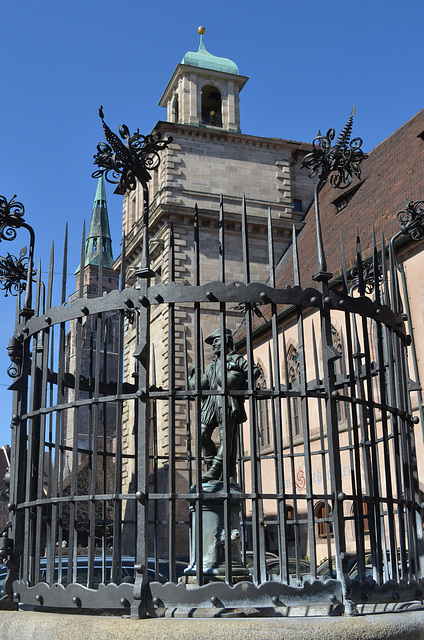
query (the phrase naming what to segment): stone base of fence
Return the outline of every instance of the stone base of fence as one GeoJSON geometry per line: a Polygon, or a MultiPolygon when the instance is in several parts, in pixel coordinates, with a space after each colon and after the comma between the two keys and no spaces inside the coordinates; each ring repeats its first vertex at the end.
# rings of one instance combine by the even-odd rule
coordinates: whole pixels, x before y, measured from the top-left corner
{"type": "Polygon", "coordinates": [[[363,615],[357,617],[259,618],[254,617],[225,619],[155,619],[139,620],[128,618],[39,613],[20,611],[12,612],[6,611],[0,612],[0,636],[2,640],[92,640],[153,640],[200,640],[204,638],[218,640],[244,640],[248,637],[263,640],[355,640],[424,640],[424,607],[420,607],[415,610],[381,614],[363,615]]]}

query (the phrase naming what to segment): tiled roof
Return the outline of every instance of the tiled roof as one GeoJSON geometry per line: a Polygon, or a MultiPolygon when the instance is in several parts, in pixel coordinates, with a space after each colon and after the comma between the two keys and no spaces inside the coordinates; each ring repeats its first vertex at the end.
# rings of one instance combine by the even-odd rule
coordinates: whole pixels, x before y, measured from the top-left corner
{"type": "MultiPolygon", "coordinates": [[[[362,255],[364,259],[371,254],[372,244],[372,224],[374,223],[378,247],[381,242],[381,232],[384,233],[386,244],[394,234],[399,231],[399,223],[395,215],[410,201],[424,200],[424,108],[375,148],[363,162],[361,181],[355,179],[346,190],[332,189],[327,183],[319,195],[321,225],[324,248],[327,264],[327,270],[337,276],[341,271],[341,247],[340,236],[343,235],[347,267],[354,265],[356,253],[356,231],[358,227],[361,243],[362,255]],[[339,211],[337,205],[343,199],[347,200],[347,205],[339,211]]],[[[298,255],[302,288],[313,285],[313,275],[318,271],[317,260],[315,210],[313,204],[305,217],[305,225],[298,237],[298,255]]],[[[292,249],[290,248],[276,267],[276,285],[282,288],[293,283],[292,249]]],[[[257,329],[266,322],[262,319],[255,319],[254,328],[257,329]]],[[[266,319],[269,315],[269,308],[260,307],[266,319]]],[[[236,338],[242,339],[243,329],[236,338]]]]}
{"type": "MultiPolygon", "coordinates": [[[[359,229],[363,257],[370,255],[372,244],[372,224],[374,223],[378,244],[383,230],[387,242],[399,229],[399,223],[395,216],[408,202],[424,199],[424,141],[420,136],[424,131],[424,110],[422,110],[373,150],[362,164],[362,174],[360,182],[356,178],[346,190],[333,189],[327,184],[319,195],[321,227],[328,270],[336,275],[340,272],[341,259],[340,244],[340,234],[343,234],[347,264],[352,264],[356,251],[356,229],[359,229]],[[336,204],[345,198],[347,205],[339,211],[336,204]]],[[[312,276],[317,270],[315,210],[312,205],[305,218],[305,226],[298,238],[298,250],[302,287],[309,286],[312,282],[312,276]]],[[[290,250],[277,267],[276,279],[278,286],[284,286],[293,282],[290,250]]]]}

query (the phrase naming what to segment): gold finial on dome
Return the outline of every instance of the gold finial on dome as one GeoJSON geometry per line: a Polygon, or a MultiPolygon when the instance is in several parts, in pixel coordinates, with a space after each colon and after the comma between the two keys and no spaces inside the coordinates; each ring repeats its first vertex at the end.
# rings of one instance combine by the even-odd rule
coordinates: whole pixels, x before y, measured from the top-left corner
{"type": "Polygon", "coordinates": [[[197,28],[199,34],[202,35],[205,33],[205,27],[203,26],[199,26],[198,29],[197,28]]]}

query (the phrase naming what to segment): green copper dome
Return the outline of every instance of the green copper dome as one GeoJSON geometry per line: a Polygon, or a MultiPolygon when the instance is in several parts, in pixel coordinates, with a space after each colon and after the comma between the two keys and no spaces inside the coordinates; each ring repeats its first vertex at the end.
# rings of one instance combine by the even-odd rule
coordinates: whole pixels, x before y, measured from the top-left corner
{"type": "Polygon", "coordinates": [[[200,38],[200,44],[197,52],[187,52],[182,60],[182,64],[231,74],[235,75],[239,75],[239,71],[237,65],[229,59],[215,56],[209,53],[206,49],[203,43],[203,34],[204,30],[203,28],[199,28],[200,38]]]}

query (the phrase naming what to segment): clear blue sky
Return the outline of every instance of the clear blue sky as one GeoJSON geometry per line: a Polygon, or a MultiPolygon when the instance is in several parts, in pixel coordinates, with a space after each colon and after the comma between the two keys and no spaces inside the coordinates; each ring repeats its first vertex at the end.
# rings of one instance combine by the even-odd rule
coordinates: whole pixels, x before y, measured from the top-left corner
{"type": "MultiPolygon", "coordinates": [[[[60,260],[65,222],[70,224],[70,274],[78,265],[83,219],[89,221],[97,183],[91,178],[92,157],[103,134],[97,108],[103,104],[106,121],[115,131],[122,122],[146,135],[160,119],[166,119],[166,111],[156,105],[176,65],[187,51],[198,49],[197,26],[206,26],[205,45],[210,53],[235,60],[242,75],[251,77],[241,93],[241,124],[243,133],[311,142],[319,129],[342,128],[355,101],[357,106],[354,134],[363,137],[366,152],[373,148],[424,106],[422,29],[424,22],[423,0],[370,0],[274,1],[228,0],[202,1],[84,0],[61,1],[4,0],[0,8],[1,99],[0,104],[0,193],[10,199],[15,193],[26,208],[26,219],[36,230],[36,259],[41,258],[46,269],[52,239],[60,260]]],[[[6,372],[9,362],[5,348],[13,331],[14,300],[0,295],[0,401],[2,408],[0,423],[0,445],[10,442],[10,397],[6,372]]],[[[122,198],[108,189],[108,204],[115,257],[119,252],[122,198]]],[[[16,243],[0,243],[0,254],[17,253],[28,241],[23,229],[16,243]]],[[[71,275],[68,294],[72,292],[74,279],[71,275]]]]}

